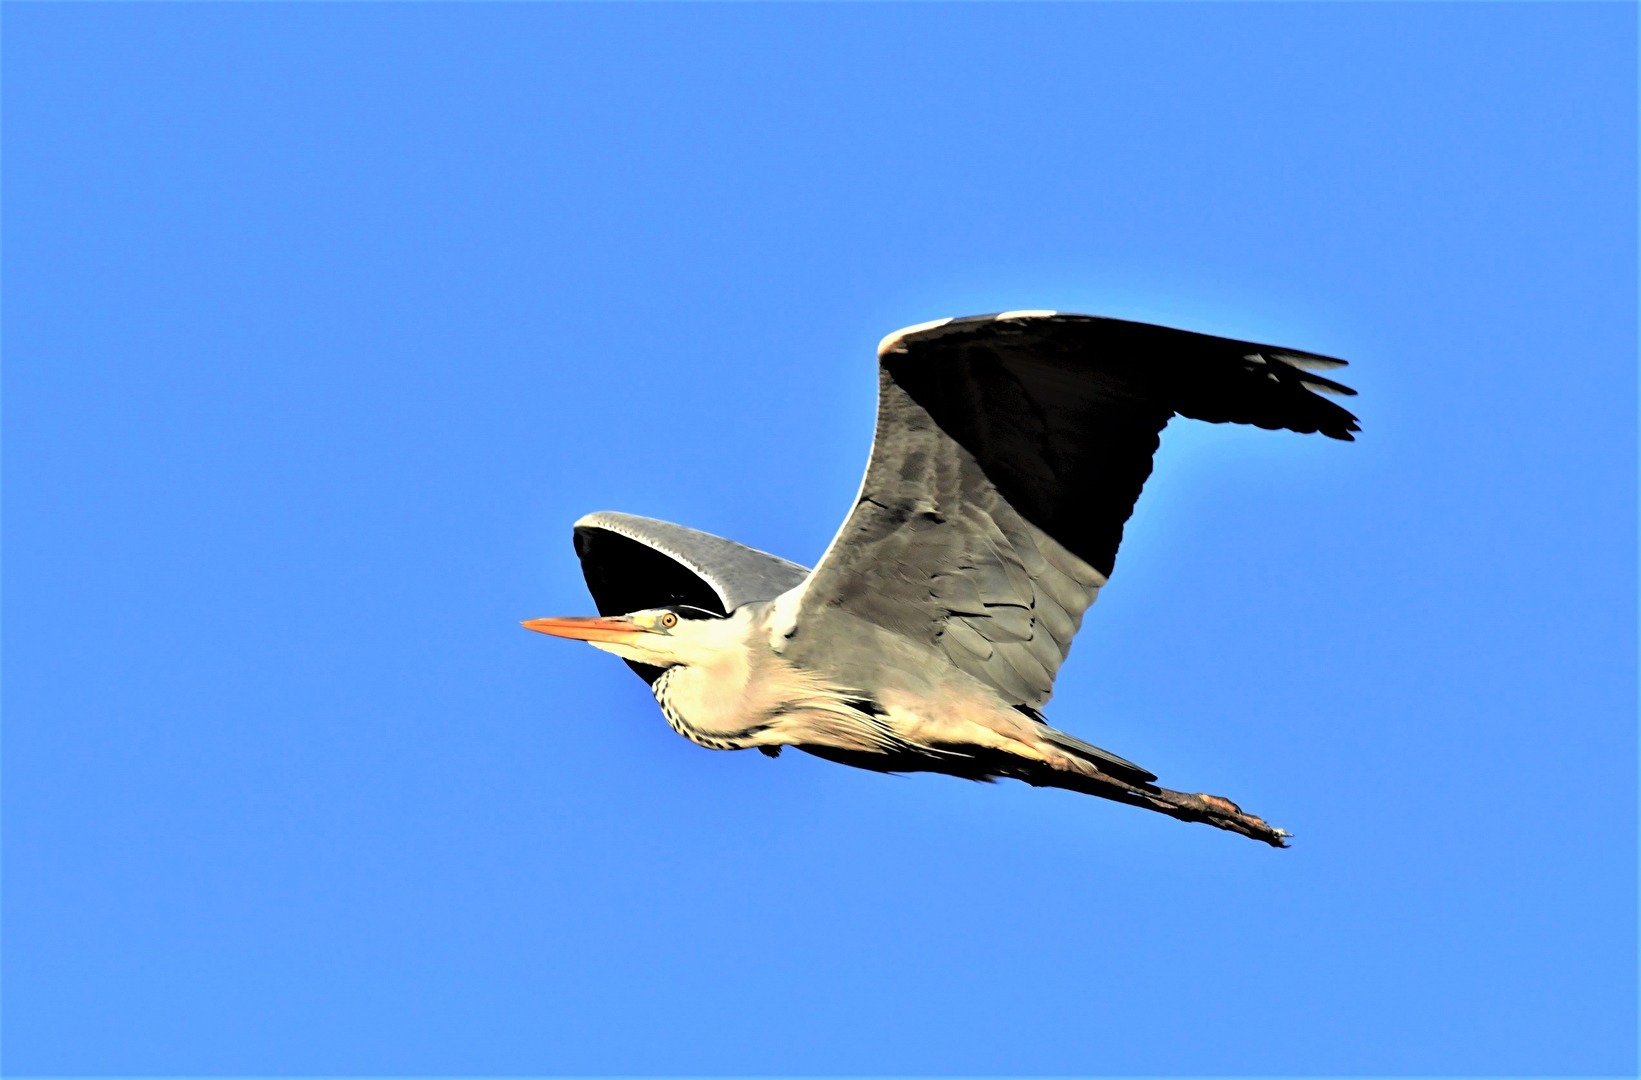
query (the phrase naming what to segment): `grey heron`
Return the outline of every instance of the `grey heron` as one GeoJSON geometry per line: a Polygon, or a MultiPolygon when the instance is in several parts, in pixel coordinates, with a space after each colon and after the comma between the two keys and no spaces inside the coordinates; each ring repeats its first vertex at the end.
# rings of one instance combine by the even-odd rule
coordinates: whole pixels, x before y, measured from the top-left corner
{"type": "Polygon", "coordinates": [[[786,746],[837,762],[881,772],[933,771],[976,780],[1006,778],[1082,792],[1233,831],[1282,848],[1288,835],[1222,797],[1163,789],[1152,772],[1049,724],[1042,711],[1086,611],[1111,573],[1125,524],[1151,470],[1161,431],[1173,416],[1353,439],[1357,418],[1322,395],[1355,393],[1319,373],[1345,364],[1331,357],[1110,318],[1041,311],[1017,311],[920,323],[885,337],[878,348],[879,410],[868,466],[852,510],[813,570],[725,539],[674,524],[608,511],[575,522],[575,549],[600,616],[527,620],[529,630],[584,641],[624,659],[648,682],[670,727],[699,745],[716,750],[756,749],[773,758],[786,746]]]}

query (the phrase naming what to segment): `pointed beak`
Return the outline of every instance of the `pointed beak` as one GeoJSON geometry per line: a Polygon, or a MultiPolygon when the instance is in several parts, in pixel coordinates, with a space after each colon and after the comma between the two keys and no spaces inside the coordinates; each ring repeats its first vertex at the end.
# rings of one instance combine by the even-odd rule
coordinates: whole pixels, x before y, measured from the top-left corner
{"type": "Polygon", "coordinates": [[[608,617],[568,617],[546,618],[523,621],[521,625],[527,629],[559,637],[587,641],[630,642],[649,632],[636,625],[630,618],[623,616],[608,617]]]}

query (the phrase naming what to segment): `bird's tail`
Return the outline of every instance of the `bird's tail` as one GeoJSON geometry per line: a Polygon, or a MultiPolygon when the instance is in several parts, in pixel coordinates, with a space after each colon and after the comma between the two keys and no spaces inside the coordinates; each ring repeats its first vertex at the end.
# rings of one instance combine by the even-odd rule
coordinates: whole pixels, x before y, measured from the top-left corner
{"type": "Polygon", "coordinates": [[[1159,779],[1156,775],[1121,757],[1050,726],[1045,725],[1038,733],[1057,748],[1068,752],[1074,757],[1094,766],[1103,774],[1133,783],[1148,784],[1159,779]]]}
{"type": "Polygon", "coordinates": [[[1155,785],[1156,776],[1126,760],[1049,726],[1041,733],[1050,744],[1064,752],[1064,758],[1047,766],[1035,765],[1014,774],[1031,785],[1069,789],[1153,810],[1183,820],[1200,822],[1256,839],[1276,847],[1285,847],[1289,833],[1243,811],[1232,801],[1216,795],[1183,793],[1155,785]]]}

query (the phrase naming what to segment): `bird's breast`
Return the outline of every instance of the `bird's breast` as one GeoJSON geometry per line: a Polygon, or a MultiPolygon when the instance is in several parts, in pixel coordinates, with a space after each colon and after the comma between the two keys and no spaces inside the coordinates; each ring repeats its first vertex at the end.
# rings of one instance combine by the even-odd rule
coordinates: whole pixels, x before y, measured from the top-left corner
{"type": "Polygon", "coordinates": [[[668,724],[675,732],[708,749],[721,750],[743,749],[760,744],[759,736],[768,730],[769,725],[739,707],[745,689],[734,686],[731,672],[712,673],[706,670],[680,666],[667,669],[652,685],[652,691],[668,724]]]}

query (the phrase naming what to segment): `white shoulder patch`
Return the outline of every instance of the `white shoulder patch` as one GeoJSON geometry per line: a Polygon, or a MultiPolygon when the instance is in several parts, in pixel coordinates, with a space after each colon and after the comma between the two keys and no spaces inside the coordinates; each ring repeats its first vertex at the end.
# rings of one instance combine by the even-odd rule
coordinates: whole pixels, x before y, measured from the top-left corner
{"type": "Polygon", "coordinates": [[[951,317],[929,321],[902,328],[886,336],[880,341],[876,354],[881,358],[891,351],[897,348],[903,339],[918,333],[939,328],[953,321],[951,317]]]}
{"type": "Polygon", "coordinates": [[[788,640],[796,633],[798,614],[808,587],[813,579],[812,575],[790,590],[775,598],[767,612],[765,625],[768,632],[768,644],[771,651],[777,654],[783,653],[788,640]]]}
{"type": "Polygon", "coordinates": [[[997,314],[993,317],[994,321],[1034,318],[1043,318],[1052,317],[1060,313],[1050,310],[1016,310],[997,314]]]}

